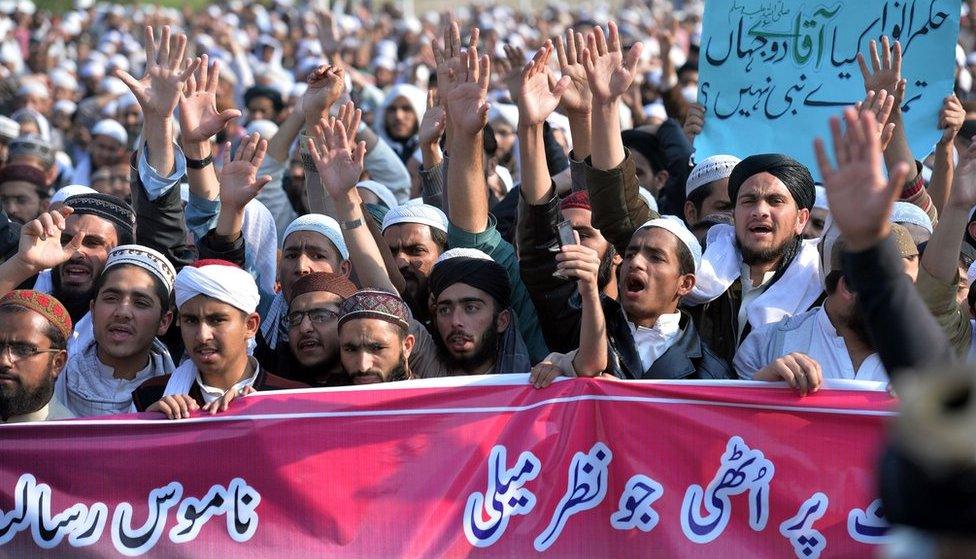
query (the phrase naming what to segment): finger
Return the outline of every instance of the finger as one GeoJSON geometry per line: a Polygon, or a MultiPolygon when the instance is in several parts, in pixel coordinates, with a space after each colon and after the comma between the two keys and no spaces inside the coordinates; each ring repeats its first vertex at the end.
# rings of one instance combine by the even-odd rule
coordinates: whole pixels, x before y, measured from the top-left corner
{"type": "Polygon", "coordinates": [[[147,26],[145,30],[146,38],[146,43],[145,47],[147,60],[147,70],[156,63],[156,50],[154,30],[152,26],[147,26]]]}
{"type": "Polygon", "coordinates": [[[258,145],[261,140],[260,135],[256,132],[249,135],[246,139],[246,146],[243,146],[239,151],[244,153],[240,153],[238,159],[250,163],[254,160],[258,145]]]}
{"type": "Polygon", "coordinates": [[[609,33],[609,41],[608,48],[609,52],[622,52],[622,48],[620,42],[618,30],[615,22],[611,20],[608,25],[609,33]]]}
{"type": "Polygon", "coordinates": [[[116,68],[114,72],[115,76],[121,80],[137,97],[140,97],[141,91],[141,83],[137,80],[126,71],[116,68]]]}
{"type": "Polygon", "coordinates": [[[560,36],[558,36],[555,41],[555,45],[558,63],[560,68],[564,68],[568,66],[568,62],[566,50],[563,38],[560,36]]]}
{"type": "Polygon", "coordinates": [[[230,120],[235,118],[239,118],[242,114],[240,110],[234,109],[226,109],[218,115],[221,120],[225,124],[230,120]]]}
{"type": "Polygon", "coordinates": [[[542,363],[530,369],[530,373],[529,384],[537,388],[538,386],[538,380],[541,375],[541,371],[542,363]]]}
{"type": "Polygon", "coordinates": [[[251,160],[252,164],[257,167],[260,167],[265,157],[268,147],[268,141],[264,139],[259,138],[255,147],[254,154],[251,160]]]}
{"type": "Polygon", "coordinates": [[[460,48],[461,42],[460,31],[458,23],[452,20],[450,25],[451,55],[453,57],[460,55],[460,48]]]}
{"type": "Polygon", "coordinates": [[[551,385],[557,377],[561,375],[561,370],[554,366],[548,366],[543,372],[539,388],[545,388],[551,385]]]}
{"type": "Polygon", "coordinates": [[[607,54],[608,52],[605,34],[604,33],[602,27],[597,26],[594,33],[595,34],[596,44],[595,42],[597,48],[596,53],[601,56],[607,54]]]}
{"type": "Polygon", "coordinates": [[[865,82],[871,74],[870,70],[868,68],[866,63],[865,58],[861,53],[858,53],[856,57],[862,76],[862,78],[865,82]]]}
{"type": "Polygon", "coordinates": [[[309,153],[313,159],[317,161],[321,159],[321,154],[316,145],[315,139],[309,136],[308,141],[308,146],[309,153]]]}
{"type": "Polygon", "coordinates": [[[211,69],[211,62],[218,73],[220,68],[216,68],[218,64],[218,60],[211,61],[209,55],[205,54],[200,57],[202,63],[198,66],[193,78],[194,83],[199,85],[202,90],[210,91],[211,86],[210,81],[214,79],[215,73],[211,69]]]}
{"type": "Polygon", "coordinates": [[[472,27],[469,38],[469,49],[476,50],[478,46],[480,37],[480,29],[477,27],[472,27]]]}
{"type": "Polygon", "coordinates": [[[230,164],[231,160],[231,142],[225,142],[222,157],[222,168],[226,168],[230,164]]]}
{"type": "Polygon", "coordinates": [[[53,219],[50,213],[43,213],[38,216],[37,221],[39,222],[43,238],[52,237],[59,234],[57,229],[54,224],[53,219]]]}
{"type": "Polygon", "coordinates": [[[842,137],[840,119],[836,117],[832,117],[829,122],[830,129],[835,158],[836,165],[840,167],[846,164],[849,159],[847,147],[842,137]]]}
{"type": "Polygon", "coordinates": [[[159,411],[163,413],[169,420],[178,419],[177,410],[166,401],[165,399],[158,401],[157,403],[159,411]]]}
{"type": "Polygon", "coordinates": [[[788,384],[791,388],[796,389],[798,388],[797,378],[791,368],[785,364],[785,359],[779,359],[773,363],[773,370],[777,376],[788,384]]]}
{"type": "Polygon", "coordinates": [[[876,73],[881,71],[881,62],[879,57],[877,45],[876,41],[871,40],[869,44],[869,53],[871,57],[871,61],[873,72],[876,73]]]}
{"type": "Polygon", "coordinates": [[[811,393],[819,391],[823,383],[822,369],[819,363],[811,357],[803,355],[806,361],[808,379],[810,386],[810,391],[811,393]]]}
{"type": "Polygon", "coordinates": [[[486,94],[488,90],[491,72],[491,68],[490,57],[486,54],[481,56],[479,64],[481,72],[479,79],[479,84],[483,93],[486,94]]]}
{"type": "Polygon", "coordinates": [[[632,77],[636,74],[637,66],[639,62],[643,46],[641,42],[637,42],[629,49],[625,62],[625,66],[632,77]]]}
{"type": "Polygon", "coordinates": [[[355,152],[353,154],[353,159],[354,163],[358,166],[363,166],[366,152],[366,141],[362,141],[357,144],[355,152]]]}
{"type": "MultiPolygon", "coordinates": [[[[566,33],[565,44],[563,45],[566,62],[566,65],[574,64],[577,63],[578,51],[574,32],[572,28],[567,28],[566,33]]],[[[562,37],[559,37],[561,43],[563,41],[562,37]]],[[[561,65],[562,61],[560,61],[561,65]]]]}
{"type": "Polygon", "coordinates": [[[585,48],[586,42],[584,37],[582,33],[575,33],[574,39],[575,41],[575,47],[577,55],[576,63],[583,63],[583,53],[585,48]]]}
{"type": "Polygon", "coordinates": [[[176,55],[171,57],[171,70],[175,71],[179,69],[179,65],[184,58],[187,40],[186,35],[181,33],[176,36],[176,55]]]}
{"type": "Polygon", "coordinates": [[[880,123],[886,123],[890,118],[894,105],[895,99],[893,95],[887,95],[887,91],[882,91],[882,99],[880,102],[880,107],[877,120],[880,123]]]}
{"type": "Polygon", "coordinates": [[[350,148],[347,142],[347,138],[345,126],[341,121],[336,121],[333,131],[333,136],[336,140],[337,147],[342,148],[350,148]]]}
{"type": "Polygon", "coordinates": [[[891,69],[892,61],[890,45],[887,35],[883,35],[881,39],[881,53],[882,69],[891,69]]]}
{"type": "Polygon", "coordinates": [[[69,254],[73,254],[78,251],[81,247],[87,234],[83,231],[79,231],[63,249],[65,253],[69,254]]]}
{"type": "Polygon", "coordinates": [[[163,27],[157,59],[158,65],[163,68],[169,68],[170,60],[170,41],[171,31],[169,25],[163,27]]]}
{"type": "Polygon", "coordinates": [[[200,58],[189,60],[188,58],[188,63],[185,69],[180,73],[179,77],[180,81],[185,81],[192,76],[196,69],[200,66],[202,62],[200,58]]]}
{"type": "Polygon", "coordinates": [[[894,71],[899,75],[901,74],[902,60],[902,47],[900,41],[896,41],[894,44],[893,51],[892,70],[894,71]]]}

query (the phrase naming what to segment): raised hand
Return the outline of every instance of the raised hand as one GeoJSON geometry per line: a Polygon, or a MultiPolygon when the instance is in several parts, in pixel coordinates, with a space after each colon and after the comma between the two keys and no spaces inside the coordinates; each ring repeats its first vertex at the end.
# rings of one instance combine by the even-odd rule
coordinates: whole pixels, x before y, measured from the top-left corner
{"type": "Polygon", "coordinates": [[[961,155],[959,162],[955,170],[952,187],[950,194],[949,202],[954,206],[968,210],[976,204],[976,142],[972,142],[966,152],[961,155]]]}
{"type": "Polygon", "coordinates": [[[344,71],[342,67],[322,65],[311,72],[307,79],[308,87],[302,97],[301,102],[302,109],[305,115],[307,125],[312,125],[320,121],[324,116],[328,114],[332,106],[339,98],[342,93],[344,85],[344,71]]]}
{"type": "Polygon", "coordinates": [[[560,101],[560,105],[566,113],[587,114],[591,111],[592,98],[584,64],[584,55],[585,47],[584,38],[581,33],[575,33],[571,28],[566,30],[565,42],[562,36],[557,37],[555,45],[561,74],[570,78],[570,83],[560,101]]]}
{"type": "Polygon", "coordinates": [[[432,90],[428,90],[427,97],[427,107],[423,118],[420,124],[418,136],[420,144],[430,146],[438,144],[443,134],[446,127],[446,114],[444,110],[437,102],[437,94],[432,90]]]}
{"type": "Polygon", "coordinates": [[[693,144],[695,138],[702,132],[705,116],[705,108],[702,104],[696,103],[692,103],[688,105],[688,112],[683,127],[683,131],[690,144],[693,144]]]}
{"type": "Polygon", "coordinates": [[[555,109],[558,105],[561,97],[567,89],[571,81],[568,76],[563,76],[557,81],[548,67],[548,63],[553,50],[552,41],[547,41],[545,45],[537,52],[530,63],[525,66],[521,73],[520,95],[518,96],[519,118],[520,127],[542,124],[555,109]]]}
{"type": "Polygon", "coordinates": [[[864,101],[856,103],[855,107],[859,114],[868,111],[874,114],[877,124],[876,133],[879,138],[881,151],[884,151],[892,140],[896,124],[892,122],[888,122],[892,111],[894,107],[895,98],[886,91],[882,89],[880,92],[868,91],[864,101]]]}
{"type": "Polygon", "coordinates": [[[145,114],[165,118],[171,116],[179,101],[186,81],[196,70],[200,63],[200,58],[184,65],[183,59],[186,49],[187,37],[181,33],[172,37],[169,26],[164,26],[158,48],[155,39],[153,27],[146,27],[146,50],[147,62],[144,76],[138,80],[123,70],[115,69],[115,75],[125,83],[133,93],[145,114]]]}
{"type": "Polygon", "coordinates": [[[364,168],[364,161],[366,146],[365,142],[354,143],[350,141],[343,122],[331,117],[328,121],[324,120],[314,127],[314,133],[308,140],[308,150],[314,162],[322,184],[335,201],[348,197],[350,192],[354,192],[364,168]]]}
{"type": "Polygon", "coordinates": [[[234,109],[227,109],[218,113],[216,105],[216,92],[219,80],[220,60],[215,60],[212,66],[208,66],[208,55],[203,55],[195,73],[189,76],[179,102],[181,134],[184,142],[206,142],[223,129],[230,120],[241,116],[241,111],[234,109]]]}
{"type": "Polygon", "coordinates": [[[895,105],[900,108],[904,95],[906,83],[901,74],[902,62],[902,52],[900,42],[896,41],[892,47],[887,36],[881,38],[881,49],[880,56],[875,40],[870,41],[869,50],[871,58],[871,69],[869,69],[862,53],[857,53],[857,59],[864,83],[865,92],[872,91],[879,92],[883,90],[893,97],[895,105]]]}
{"type": "Polygon", "coordinates": [[[640,41],[634,44],[624,58],[616,24],[612,20],[609,24],[609,44],[605,38],[602,28],[598,27],[588,35],[584,59],[584,64],[594,105],[607,105],[616,101],[629,89],[634,80],[642,48],[640,41]]]}
{"type": "Polygon", "coordinates": [[[62,246],[62,237],[66,224],[65,218],[73,213],[72,208],[64,206],[58,209],[42,213],[35,219],[24,225],[21,230],[18,252],[15,257],[21,264],[34,273],[57,266],[69,260],[72,256],[81,246],[85,236],[85,232],[79,232],[68,242],[62,246]]]}
{"type": "Polygon", "coordinates": [[[565,276],[579,280],[581,292],[585,290],[598,290],[598,282],[600,263],[600,258],[595,250],[580,244],[562,246],[560,252],[556,254],[557,270],[565,276]]]}
{"type": "Polygon", "coordinates": [[[336,116],[337,121],[341,122],[346,132],[346,140],[348,145],[353,146],[356,142],[356,138],[360,124],[362,115],[362,111],[356,108],[351,100],[339,107],[336,116]]]}
{"type": "Polygon", "coordinates": [[[219,195],[222,206],[239,210],[256,197],[262,188],[272,179],[268,175],[257,177],[257,173],[264,159],[267,149],[267,140],[261,139],[259,133],[254,133],[243,138],[232,161],[230,157],[230,144],[226,144],[223,156],[223,165],[218,175],[218,181],[220,185],[219,195]]]}
{"type": "Polygon", "coordinates": [[[965,121],[966,117],[966,113],[959,100],[953,93],[945,98],[939,115],[938,128],[943,130],[942,141],[947,142],[954,140],[965,121]]]}
{"type": "Polygon", "coordinates": [[[323,50],[323,54],[330,57],[340,51],[341,37],[334,15],[329,11],[325,10],[320,13],[320,21],[318,27],[319,40],[323,50]]]}
{"type": "Polygon", "coordinates": [[[526,60],[524,52],[521,47],[509,45],[504,45],[503,50],[505,54],[504,61],[504,80],[512,102],[517,103],[519,98],[522,82],[521,77],[522,71],[526,64],[526,60]]]}
{"type": "MultiPolygon", "coordinates": [[[[459,70],[449,72],[448,79],[449,91],[445,94],[446,110],[454,131],[472,136],[478,134],[487,123],[488,115],[487,93],[491,72],[489,56],[485,55],[479,56],[476,44],[472,44],[461,56],[464,63],[459,70]]],[[[472,32],[472,36],[477,36],[477,28],[472,32]]]]}
{"type": "MultiPolygon", "coordinates": [[[[451,86],[450,77],[452,73],[459,73],[464,65],[462,57],[460,30],[457,22],[451,17],[445,16],[445,22],[443,28],[443,48],[434,40],[433,45],[439,94],[443,98],[449,93],[451,86]]],[[[472,37],[476,45],[477,29],[472,31],[472,37]]]]}
{"type": "Polygon", "coordinates": [[[817,137],[814,145],[816,156],[827,194],[832,216],[846,240],[851,251],[860,251],[874,246],[888,235],[890,230],[889,219],[894,202],[898,197],[908,172],[908,165],[903,162],[897,164],[890,172],[890,178],[886,181],[882,172],[882,158],[876,120],[872,112],[866,111],[858,116],[854,108],[848,108],[843,115],[848,129],[842,136],[840,118],[832,117],[830,123],[837,168],[829,161],[823,141],[817,137]]]}

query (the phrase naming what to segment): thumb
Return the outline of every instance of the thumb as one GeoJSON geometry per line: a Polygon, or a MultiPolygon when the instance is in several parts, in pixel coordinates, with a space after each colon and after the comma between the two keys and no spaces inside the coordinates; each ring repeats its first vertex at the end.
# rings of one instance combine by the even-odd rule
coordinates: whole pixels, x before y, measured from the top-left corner
{"type": "Polygon", "coordinates": [[[643,47],[642,42],[636,42],[628,52],[625,63],[627,69],[630,74],[634,74],[638,65],[643,47]]]}
{"type": "Polygon", "coordinates": [[[265,176],[257,177],[253,185],[256,192],[261,192],[259,191],[265,187],[272,179],[272,177],[268,175],[263,175],[265,176]]]}
{"type": "Polygon", "coordinates": [[[121,69],[116,68],[114,72],[115,76],[119,79],[134,93],[141,89],[139,81],[137,80],[127,72],[121,69]]]}
{"type": "Polygon", "coordinates": [[[225,109],[224,111],[220,112],[218,116],[221,121],[225,123],[232,119],[240,117],[242,114],[240,110],[234,109],[225,109]]]}
{"type": "Polygon", "coordinates": [[[560,97],[564,94],[571,82],[571,78],[568,76],[563,76],[557,81],[555,85],[552,89],[554,96],[560,97]]]}

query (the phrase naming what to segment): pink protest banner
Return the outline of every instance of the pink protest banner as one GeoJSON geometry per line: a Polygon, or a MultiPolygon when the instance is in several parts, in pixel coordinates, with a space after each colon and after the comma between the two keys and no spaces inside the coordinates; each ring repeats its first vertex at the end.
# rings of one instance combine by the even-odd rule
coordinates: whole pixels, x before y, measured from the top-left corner
{"type": "Polygon", "coordinates": [[[72,556],[241,557],[297,556],[302,551],[332,557],[508,557],[538,554],[560,557],[864,557],[885,539],[886,527],[875,492],[875,468],[886,419],[895,412],[888,393],[853,384],[836,385],[804,399],[779,386],[749,382],[631,382],[585,379],[565,380],[539,391],[527,385],[526,375],[406,381],[373,389],[348,388],[268,393],[236,401],[228,413],[174,422],[131,415],[108,419],[0,426],[0,557],[72,556]]]}

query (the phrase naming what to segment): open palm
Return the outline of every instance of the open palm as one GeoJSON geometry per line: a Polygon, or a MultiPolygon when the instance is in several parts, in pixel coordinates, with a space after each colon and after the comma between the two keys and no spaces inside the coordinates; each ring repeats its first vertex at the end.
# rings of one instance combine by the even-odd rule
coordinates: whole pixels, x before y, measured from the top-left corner
{"type": "Polygon", "coordinates": [[[602,28],[598,28],[588,36],[585,67],[594,103],[606,104],[615,101],[629,89],[635,78],[637,65],[642,47],[641,43],[635,43],[624,59],[616,26],[612,21],[609,26],[610,31],[609,44],[604,36],[602,28]]]}
{"type": "Polygon", "coordinates": [[[583,62],[584,40],[582,34],[574,33],[572,29],[567,29],[565,41],[562,37],[557,37],[556,46],[561,75],[570,77],[570,82],[561,99],[561,106],[567,113],[587,113],[591,110],[592,96],[583,62]]]}
{"type": "Polygon", "coordinates": [[[950,199],[954,206],[966,208],[970,208],[976,204],[976,143],[973,143],[962,156],[955,171],[950,199]]]}
{"type": "Polygon", "coordinates": [[[260,138],[259,134],[255,133],[244,138],[238,148],[233,161],[230,160],[229,144],[224,151],[224,163],[218,175],[218,180],[220,184],[220,200],[222,205],[235,208],[242,208],[257,196],[261,189],[272,179],[268,176],[257,177],[257,173],[264,159],[267,149],[267,141],[260,138]]]}
{"type": "Polygon", "coordinates": [[[216,101],[216,91],[219,80],[220,60],[214,61],[213,66],[208,68],[208,55],[203,55],[196,73],[188,78],[184,92],[179,102],[180,110],[180,126],[183,139],[187,142],[205,142],[218,133],[225,127],[228,121],[241,115],[240,111],[233,109],[227,109],[221,112],[217,112],[216,101]]]}
{"type": "Polygon", "coordinates": [[[324,121],[315,127],[315,135],[309,138],[309,152],[313,159],[322,184],[333,199],[339,199],[347,195],[350,190],[354,189],[364,169],[365,141],[354,145],[350,142],[342,122],[333,119],[328,122],[324,121]]]}
{"type": "Polygon", "coordinates": [[[561,78],[557,83],[547,65],[553,49],[551,43],[547,43],[536,54],[530,64],[526,66],[521,75],[520,95],[518,99],[520,124],[527,125],[542,124],[559,104],[560,98],[568,87],[570,79],[566,77],[561,78]]]}
{"type": "Polygon", "coordinates": [[[143,77],[137,80],[125,71],[116,70],[116,74],[129,88],[136,98],[144,113],[151,114],[162,117],[170,117],[178,103],[183,90],[185,81],[192,75],[200,63],[199,58],[187,65],[182,64],[186,48],[186,36],[180,33],[172,37],[169,26],[164,26],[158,50],[155,44],[153,27],[146,27],[146,42],[147,64],[143,77]]]}
{"type": "Polygon", "coordinates": [[[83,232],[79,233],[66,244],[62,246],[61,235],[65,227],[65,218],[72,213],[68,207],[43,213],[35,219],[24,225],[21,230],[17,258],[32,269],[38,271],[55,267],[69,260],[80,247],[85,236],[83,232]]]}

